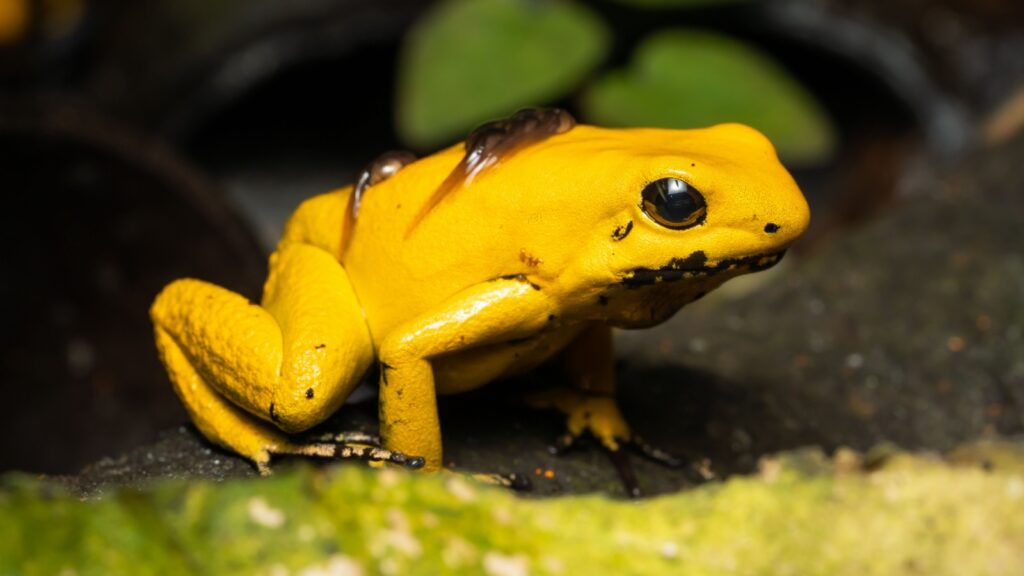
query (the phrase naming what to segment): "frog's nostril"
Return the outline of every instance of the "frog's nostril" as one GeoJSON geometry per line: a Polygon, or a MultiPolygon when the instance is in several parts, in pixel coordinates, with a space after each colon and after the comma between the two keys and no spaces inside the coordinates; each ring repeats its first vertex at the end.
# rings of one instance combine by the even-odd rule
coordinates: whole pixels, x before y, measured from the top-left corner
{"type": "Polygon", "coordinates": [[[769,234],[773,234],[777,232],[782,227],[777,224],[773,223],[767,223],[764,227],[764,232],[769,234]]]}

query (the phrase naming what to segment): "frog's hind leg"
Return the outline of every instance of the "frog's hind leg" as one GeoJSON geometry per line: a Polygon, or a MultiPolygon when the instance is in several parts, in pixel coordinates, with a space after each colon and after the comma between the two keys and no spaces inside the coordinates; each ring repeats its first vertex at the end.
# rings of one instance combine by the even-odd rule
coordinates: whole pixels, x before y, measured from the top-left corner
{"type": "Polygon", "coordinates": [[[212,442],[227,447],[253,462],[262,475],[270,474],[270,460],[273,455],[295,455],[325,458],[361,460],[372,462],[383,461],[418,468],[423,466],[423,459],[381,448],[375,436],[361,432],[347,432],[297,441],[231,403],[209,386],[187,360],[179,347],[164,330],[157,328],[157,344],[174,384],[174,388],[199,431],[212,442]]]}
{"type": "Polygon", "coordinates": [[[227,447],[255,463],[262,474],[268,473],[271,454],[290,448],[290,442],[284,434],[262,424],[255,418],[229,402],[214,391],[197,372],[168,333],[158,326],[156,330],[157,346],[175,389],[195,425],[206,438],[215,443],[227,447]]]}
{"type": "Polygon", "coordinates": [[[361,310],[343,267],[325,250],[303,243],[286,243],[272,257],[262,305],[255,305],[239,295],[208,283],[187,279],[171,283],[157,298],[151,310],[159,350],[175,387],[200,431],[213,441],[226,446],[253,460],[263,470],[272,454],[298,454],[392,460],[390,453],[356,443],[318,442],[303,445],[292,441],[286,433],[300,432],[318,424],[339,408],[373,360],[373,347],[361,310]]]}

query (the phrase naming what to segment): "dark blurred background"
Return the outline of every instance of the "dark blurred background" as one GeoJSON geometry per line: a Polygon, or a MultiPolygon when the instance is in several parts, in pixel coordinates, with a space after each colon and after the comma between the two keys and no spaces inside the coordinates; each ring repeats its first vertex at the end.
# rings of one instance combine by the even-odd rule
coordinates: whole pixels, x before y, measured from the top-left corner
{"type": "Polygon", "coordinates": [[[583,122],[613,125],[701,126],[721,121],[747,121],[770,135],[812,203],[815,225],[796,251],[799,260],[900,202],[905,180],[924,166],[953,165],[970,153],[1012,138],[1024,123],[1024,4],[1017,0],[633,0],[577,2],[534,0],[218,0],[0,0],[0,232],[3,236],[0,367],[0,468],[63,474],[144,443],[186,419],[156,358],[146,312],[155,293],[172,278],[197,275],[257,299],[268,254],[288,214],[303,197],[347,184],[366,162],[387,149],[408,148],[423,153],[456,141],[476,124],[530,105],[564,105],[583,122]]]}

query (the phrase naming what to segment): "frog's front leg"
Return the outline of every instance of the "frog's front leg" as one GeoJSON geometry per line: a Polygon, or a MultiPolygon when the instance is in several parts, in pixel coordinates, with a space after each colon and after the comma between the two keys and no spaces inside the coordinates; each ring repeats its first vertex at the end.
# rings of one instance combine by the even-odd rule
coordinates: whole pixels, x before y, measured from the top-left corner
{"type": "Polygon", "coordinates": [[[471,287],[451,299],[439,308],[399,327],[385,338],[380,349],[380,413],[381,431],[387,449],[423,456],[426,461],[425,470],[439,470],[442,466],[442,446],[432,360],[444,355],[531,336],[542,330],[553,307],[541,289],[522,278],[502,278],[471,287]]]}
{"type": "Polygon", "coordinates": [[[339,408],[373,360],[373,345],[358,302],[343,267],[324,249],[293,241],[285,244],[272,256],[262,304],[256,305],[236,293],[198,280],[180,280],[168,285],[158,296],[151,309],[159,351],[177,391],[197,427],[209,439],[253,460],[264,473],[271,454],[294,453],[326,456],[391,457],[384,452],[353,445],[339,451],[336,443],[298,444],[280,431],[291,433],[305,430],[325,419],[339,408]]]}

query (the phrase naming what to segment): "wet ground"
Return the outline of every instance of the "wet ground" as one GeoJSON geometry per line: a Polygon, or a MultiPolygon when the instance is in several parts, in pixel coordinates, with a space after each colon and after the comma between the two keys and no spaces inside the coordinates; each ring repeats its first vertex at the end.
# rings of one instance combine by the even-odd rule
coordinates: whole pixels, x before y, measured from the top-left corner
{"type": "MultiPolygon", "coordinates": [[[[634,457],[639,482],[647,494],[668,492],[711,479],[753,470],[760,455],[801,445],[866,449],[887,441],[912,449],[946,450],[967,439],[1024,432],[1024,172],[1024,137],[997,148],[980,150],[960,166],[921,167],[906,184],[904,194],[878,218],[840,238],[811,246],[773,271],[728,285],[657,329],[619,334],[621,404],[628,419],[651,443],[689,458],[684,469],[669,469],[634,457]]],[[[555,371],[540,371],[523,380],[508,382],[465,396],[442,399],[441,412],[447,460],[460,469],[525,473],[533,479],[534,493],[543,495],[595,491],[623,494],[613,466],[593,442],[556,458],[546,448],[562,430],[560,416],[526,410],[517,399],[522,388],[556,381],[555,371]]],[[[87,493],[108,484],[133,484],[161,477],[223,478],[255,475],[247,462],[203,442],[190,426],[167,430],[155,443],[97,463],[65,481],[87,493]]],[[[370,402],[343,408],[332,427],[374,429],[374,404],[370,402]]]]}

